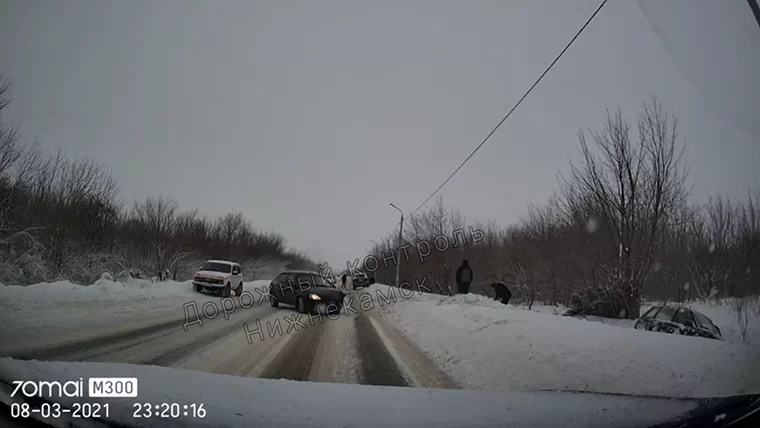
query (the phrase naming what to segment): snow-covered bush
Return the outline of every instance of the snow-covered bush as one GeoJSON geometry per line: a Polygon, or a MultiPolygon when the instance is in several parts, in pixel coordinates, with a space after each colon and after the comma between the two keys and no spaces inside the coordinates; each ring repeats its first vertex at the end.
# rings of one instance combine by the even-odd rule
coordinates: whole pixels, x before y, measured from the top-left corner
{"type": "Polygon", "coordinates": [[[752,323],[760,324],[760,305],[760,299],[756,296],[747,296],[742,298],[735,298],[730,300],[730,307],[735,311],[736,319],[736,325],[743,342],[748,342],[748,332],[752,323]]]}
{"type": "Polygon", "coordinates": [[[84,253],[86,254],[71,255],[66,258],[66,262],[57,276],[50,280],[69,280],[75,283],[84,285],[91,284],[101,278],[104,273],[109,273],[111,282],[114,278],[110,272],[117,272],[124,269],[124,261],[120,256],[106,253],[84,253]]]}
{"type": "Polygon", "coordinates": [[[129,271],[125,270],[121,270],[116,274],[115,279],[120,282],[125,282],[131,279],[133,277],[132,276],[129,271]]]}
{"type": "Polygon", "coordinates": [[[570,313],[574,315],[594,315],[609,318],[618,318],[623,316],[625,311],[624,303],[625,299],[620,289],[610,286],[597,286],[595,287],[587,287],[580,291],[573,294],[570,313]]]}

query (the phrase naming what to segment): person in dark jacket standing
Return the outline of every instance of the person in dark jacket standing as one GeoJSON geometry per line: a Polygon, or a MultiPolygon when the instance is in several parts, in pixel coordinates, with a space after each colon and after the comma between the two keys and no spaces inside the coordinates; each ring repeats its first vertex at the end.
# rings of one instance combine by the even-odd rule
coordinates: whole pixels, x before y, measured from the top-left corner
{"type": "Polygon", "coordinates": [[[341,278],[342,286],[343,290],[344,289],[346,288],[347,276],[346,274],[343,274],[341,278]]]}
{"type": "Polygon", "coordinates": [[[473,280],[473,272],[466,258],[456,272],[456,281],[458,288],[459,294],[468,294],[470,286],[473,280]]]}
{"type": "Polygon", "coordinates": [[[499,301],[500,300],[503,304],[507,305],[512,295],[510,291],[504,283],[500,282],[496,282],[491,284],[491,286],[494,290],[496,295],[495,300],[499,301]]]}

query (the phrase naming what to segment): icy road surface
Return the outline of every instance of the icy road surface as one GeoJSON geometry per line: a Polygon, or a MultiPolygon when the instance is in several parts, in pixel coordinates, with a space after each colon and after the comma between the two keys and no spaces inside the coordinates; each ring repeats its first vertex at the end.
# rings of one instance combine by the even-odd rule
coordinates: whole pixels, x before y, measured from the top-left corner
{"type": "Polygon", "coordinates": [[[255,281],[244,285],[250,294],[241,305],[238,296],[231,297],[236,309],[225,315],[221,297],[195,293],[188,282],[155,283],[136,281],[125,284],[102,281],[86,288],[67,283],[41,284],[30,287],[0,287],[0,355],[24,359],[126,363],[163,366],[247,377],[341,383],[503,391],[571,390],[678,397],[710,397],[760,392],[760,354],[756,348],[734,343],[632,330],[629,326],[587,321],[504,306],[484,296],[441,296],[377,285],[351,293],[351,309],[331,318],[300,315],[290,307],[272,308],[260,292],[270,281],[255,281]],[[184,305],[193,301],[201,314],[205,305],[207,311],[202,324],[185,325],[184,305]]]}
{"type": "MultiPolygon", "coordinates": [[[[235,296],[223,303],[220,297],[191,292],[189,283],[144,284],[136,281],[125,299],[120,299],[118,293],[124,287],[118,283],[102,282],[89,289],[68,284],[44,284],[37,296],[5,300],[0,322],[4,325],[0,342],[0,355],[24,359],[125,363],[153,365],[248,377],[394,386],[457,388],[456,384],[391,324],[377,316],[378,296],[372,295],[370,303],[362,305],[356,292],[350,292],[351,307],[338,314],[314,316],[299,313],[285,304],[273,309],[261,291],[270,281],[255,281],[244,286],[250,294],[241,301],[235,296]],[[185,325],[184,304],[194,302],[201,315],[206,304],[208,317],[202,316],[203,324],[185,325]],[[153,289],[162,286],[175,288],[175,293],[165,289],[154,298],[136,291],[153,289]],[[71,298],[67,291],[84,296],[90,294],[101,299],[71,298]],[[46,294],[44,288],[56,290],[46,294]]],[[[19,287],[5,294],[21,294],[24,290],[19,287]]]]}

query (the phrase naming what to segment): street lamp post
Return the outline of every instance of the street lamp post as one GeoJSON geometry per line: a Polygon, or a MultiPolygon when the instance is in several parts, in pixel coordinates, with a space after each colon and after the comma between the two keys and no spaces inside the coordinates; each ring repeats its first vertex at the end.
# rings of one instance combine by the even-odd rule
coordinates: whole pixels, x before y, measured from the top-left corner
{"type": "Polygon", "coordinates": [[[397,263],[396,272],[395,285],[398,289],[400,278],[400,258],[401,260],[400,252],[403,233],[403,228],[404,214],[403,210],[394,205],[395,204],[390,203],[390,205],[401,213],[398,241],[398,258],[396,262],[397,263]]]}

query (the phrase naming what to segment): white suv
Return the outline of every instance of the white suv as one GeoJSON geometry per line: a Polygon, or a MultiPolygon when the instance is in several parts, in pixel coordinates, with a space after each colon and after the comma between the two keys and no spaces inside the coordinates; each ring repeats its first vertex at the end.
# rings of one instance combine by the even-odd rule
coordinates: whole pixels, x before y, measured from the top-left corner
{"type": "Polygon", "coordinates": [[[201,292],[208,289],[217,292],[221,290],[223,297],[229,297],[233,289],[236,295],[240,296],[243,291],[243,280],[242,267],[235,262],[219,260],[209,260],[203,265],[199,271],[195,273],[193,280],[193,286],[196,292],[201,292]]]}

